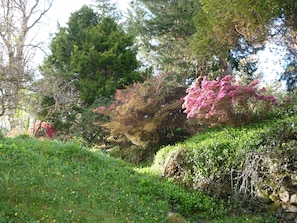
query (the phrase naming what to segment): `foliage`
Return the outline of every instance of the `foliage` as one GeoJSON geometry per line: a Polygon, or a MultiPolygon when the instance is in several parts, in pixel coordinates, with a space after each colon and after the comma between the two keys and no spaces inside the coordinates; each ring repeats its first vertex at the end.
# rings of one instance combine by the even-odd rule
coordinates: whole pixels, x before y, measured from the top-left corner
{"type": "Polygon", "coordinates": [[[7,222],[102,222],[166,222],[168,211],[181,213],[185,218],[206,219],[215,219],[226,215],[228,209],[224,207],[224,203],[217,199],[212,198],[199,192],[189,191],[170,182],[161,180],[148,174],[141,173],[130,165],[101,153],[82,148],[74,144],[49,141],[39,141],[32,139],[5,139],[0,141],[0,161],[1,165],[0,178],[0,222],[7,222]]]}
{"type": "MultiPolygon", "coordinates": [[[[149,57],[153,57],[156,64],[157,69],[180,71],[187,75],[196,77],[207,73],[208,76],[217,77],[217,72],[224,70],[229,66],[235,69],[241,68],[239,75],[249,79],[254,79],[256,64],[255,60],[249,61],[249,55],[253,54],[264,47],[267,41],[285,46],[291,51],[293,51],[296,59],[296,31],[297,3],[293,0],[286,1],[278,0],[267,0],[255,1],[247,0],[243,1],[219,0],[204,0],[198,1],[178,0],[174,1],[156,0],[152,1],[144,0],[131,2],[133,11],[130,14],[130,27],[139,37],[140,41],[139,45],[146,50],[141,51],[147,62],[149,57]]],[[[289,75],[290,81],[294,81],[293,77],[289,75]]]]}
{"type": "Polygon", "coordinates": [[[291,183],[285,183],[292,178],[297,177],[294,172],[296,160],[296,113],[286,117],[282,116],[277,119],[273,118],[259,123],[242,127],[218,129],[211,129],[203,133],[200,132],[190,139],[172,146],[167,146],[158,151],[151,169],[158,175],[162,175],[184,185],[200,190],[206,191],[213,195],[217,195],[228,200],[236,212],[238,208],[242,211],[249,210],[255,212],[271,210],[276,216],[278,212],[272,209],[268,204],[276,201],[275,205],[279,207],[278,194],[281,187],[291,187],[291,183]]]}
{"type": "MultiPolygon", "coordinates": [[[[241,40],[242,40],[252,47],[263,45],[266,40],[269,39],[273,41],[277,41],[286,35],[284,26],[294,29],[293,27],[294,21],[293,17],[296,16],[296,4],[291,1],[287,1],[285,2],[277,0],[248,1],[225,1],[201,0],[201,10],[195,14],[194,20],[197,32],[193,36],[191,45],[197,54],[198,55],[204,58],[210,58],[215,55],[223,59],[228,59],[229,51],[237,48],[241,40]],[[284,21],[283,26],[278,26],[281,22],[279,21],[284,21]],[[278,40],[273,38],[278,35],[278,40]]],[[[246,53],[251,49],[245,48],[246,53]]]]}
{"type": "Polygon", "coordinates": [[[94,0],[94,5],[99,14],[103,17],[111,17],[117,19],[115,20],[119,20],[122,18],[122,14],[121,10],[117,7],[117,3],[110,0],[94,0]]]}
{"type": "Polygon", "coordinates": [[[297,87],[297,63],[294,61],[293,61],[287,65],[285,72],[281,75],[280,81],[281,80],[285,80],[286,82],[287,91],[289,92],[293,92],[297,87]]]}
{"type": "Polygon", "coordinates": [[[77,87],[81,94],[82,103],[88,106],[92,105],[99,95],[109,97],[113,95],[116,89],[121,88],[126,84],[130,84],[141,79],[141,74],[136,71],[138,64],[136,57],[136,49],[133,47],[134,41],[133,37],[124,32],[122,28],[117,24],[113,18],[109,17],[101,17],[90,8],[84,5],[80,10],[72,14],[68,22],[68,27],[64,28],[59,28],[59,32],[56,35],[51,44],[51,55],[47,57],[43,67],[52,67],[54,76],[61,76],[67,82],[71,82],[77,87]]]}
{"type": "Polygon", "coordinates": [[[237,125],[250,123],[252,115],[256,113],[265,116],[269,111],[271,105],[277,105],[277,99],[271,95],[267,96],[265,95],[266,89],[264,88],[259,90],[257,86],[260,82],[256,81],[251,82],[246,86],[241,83],[236,83],[235,79],[230,74],[220,79],[209,81],[206,76],[202,79],[198,77],[193,86],[187,89],[187,95],[184,99],[183,107],[188,118],[197,118],[201,123],[206,123],[212,126],[222,124],[226,124],[237,125]]]}
{"type": "Polygon", "coordinates": [[[235,47],[230,51],[230,54],[228,58],[228,62],[231,64],[232,68],[232,74],[237,77],[239,77],[239,79],[245,83],[248,83],[256,79],[259,79],[264,75],[258,72],[257,71],[259,63],[259,57],[258,59],[257,54],[260,50],[264,50],[264,45],[260,44],[255,44],[257,45],[247,42],[244,38],[240,38],[237,43],[235,47]]]}
{"type": "Polygon", "coordinates": [[[138,38],[138,42],[142,55],[145,55],[144,59],[146,64],[150,60],[155,69],[160,69],[164,72],[172,71],[189,75],[195,74],[195,59],[188,47],[189,43],[187,38],[195,32],[195,27],[192,18],[193,16],[199,8],[199,4],[197,1],[185,0],[170,1],[164,0],[156,0],[152,1],[146,0],[142,0],[138,1],[133,1],[131,5],[131,10],[128,17],[128,21],[129,31],[134,33],[138,38]]]}
{"type": "Polygon", "coordinates": [[[34,93],[27,100],[33,105],[30,113],[43,122],[43,121],[51,123],[55,126],[56,133],[60,136],[64,134],[72,134],[76,131],[73,125],[77,123],[77,117],[81,107],[80,92],[73,86],[71,82],[67,82],[60,77],[55,77],[51,75],[55,72],[51,69],[43,69],[42,70],[44,77],[40,80],[35,83],[34,89],[34,93]]]}
{"type": "Polygon", "coordinates": [[[193,46],[197,47],[197,53],[202,55],[205,51],[211,55],[217,55],[217,53],[221,54],[224,59],[228,53],[228,52],[237,42],[240,37],[251,43],[260,43],[268,36],[269,26],[265,26],[270,23],[270,19],[272,18],[279,12],[275,1],[259,1],[261,2],[245,1],[236,2],[234,1],[224,1],[202,0],[201,3],[201,11],[196,14],[195,21],[197,31],[194,36],[193,46]],[[205,50],[209,48],[209,52],[205,50]]]}
{"type": "Polygon", "coordinates": [[[113,137],[119,139],[123,139],[122,142],[128,140],[134,144],[143,148],[148,148],[148,146],[172,143],[179,140],[182,140],[187,134],[185,127],[186,118],[181,109],[182,97],[185,93],[185,84],[177,82],[174,76],[168,73],[151,78],[145,82],[127,86],[126,89],[116,91],[115,100],[109,107],[99,107],[96,112],[110,116],[110,122],[104,123],[102,126],[108,129],[113,137]]]}
{"type": "MultiPolygon", "coordinates": [[[[296,27],[297,6],[295,1],[268,0],[254,1],[247,0],[245,1],[201,0],[201,9],[194,16],[193,20],[195,25],[196,31],[190,38],[190,45],[192,50],[200,61],[206,61],[211,64],[214,59],[218,60],[219,68],[224,69],[229,62],[234,67],[238,66],[237,61],[241,56],[236,54],[234,59],[233,51],[241,51],[248,54],[255,49],[261,49],[269,40],[271,44],[284,45],[288,50],[294,54],[296,59],[296,27]]],[[[252,63],[246,67],[254,68],[252,63]]],[[[239,75],[244,75],[247,73],[243,73],[239,75]]]]}
{"type": "Polygon", "coordinates": [[[102,118],[97,114],[93,114],[91,110],[96,106],[107,104],[97,104],[101,97],[109,100],[118,88],[123,88],[124,85],[133,83],[142,79],[141,73],[137,71],[139,65],[136,56],[136,50],[133,45],[134,43],[134,38],[123,30],[112,17],[103,17],[106,15],[100,15],[87,6],[83,6],[82,8],[71,15],[66,27],[60,27],[58,32],[51,42],[51,54],[46,58],[44,63],[40,69],[44,77],[40,82],[39,88],[43,91],[37,91],[41,98],[41,104],[38,110],[38,116],[40,120],[45,120],[54,124],[56,130],[61,139],[70,139],[75,137],[82,138],[88,143],[97,143],[105,138],[105,136],[99,127],[93,124],[102,118]],[[44,85],[50,86],[45,88],[44,85]]]}
{"type": "Polygon", "coordinates": [[[86,107],[82,109],[81,118],[76,127],[78,131],[77,131],[84,140],[86,142],[89,144],[103,144],[106,142],[108,135],[102,128],[98,123],[102,122],[106,122],[109,121],[109,117],[94,112],[93,110],[99,106],[107,106],[112,102],[112,98],[101,97],[103,96],[96,98],[96,100],[91,107],[86,107]]]}

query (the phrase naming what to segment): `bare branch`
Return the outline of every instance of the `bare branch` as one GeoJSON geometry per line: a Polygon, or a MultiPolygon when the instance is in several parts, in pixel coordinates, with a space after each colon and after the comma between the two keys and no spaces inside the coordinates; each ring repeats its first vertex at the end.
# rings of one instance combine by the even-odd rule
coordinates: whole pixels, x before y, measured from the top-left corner
{"type": "Polygon", "coordinates": [[[53,0],[51,1],[50,2],[50,3],[48,7],[39,15],[38,20],[37,18],[33,24],[30,24],[32,25],[27,28],[31,29],[34,25],[35,26],[36,23],[40,21],[43,16],[49,11],[53,4],[53,0]]]}
{"type": "MultiPolygon", "coordinates": [[[[18,106],[19,102],[23,96],[20,92],[28,87],[33,78],[34,74],[29,65],[33,60],[33,56],[40,43],[34,43],[32,39],[28,39],[28,34],[41,20],[50,9],[52,6],[54,0],[32,0],[30,1],[26,0],[0,0],[0,43],[2,50],[0,57],[0,104],[0,116],[4,115],[9,110],[14,109],[18,106]]],[[[8,113],[13,114],[10,110],[8,113]]]]}

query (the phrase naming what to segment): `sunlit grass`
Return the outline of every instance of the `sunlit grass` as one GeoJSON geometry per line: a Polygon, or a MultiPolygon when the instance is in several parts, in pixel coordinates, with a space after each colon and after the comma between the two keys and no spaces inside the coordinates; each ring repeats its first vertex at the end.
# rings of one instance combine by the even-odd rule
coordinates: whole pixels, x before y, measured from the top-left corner
{"type": "Polygon", "coordinates": [[[189,192],[169,182],[160,180],[150,175],[139,173],[130,165],[99,152],[92,152],[73,144],[65,144],[57,142],[41,141],[30,139],[5,139],[0,142],[0,222],[166,222],[168,211],[179,212],[186,217],[199,213],[200,218],[214,218],[227,214],[223,204],[201,193],[189,192]],[[213,212],[213,207],[220,203],[220,208],[213,212]]]}

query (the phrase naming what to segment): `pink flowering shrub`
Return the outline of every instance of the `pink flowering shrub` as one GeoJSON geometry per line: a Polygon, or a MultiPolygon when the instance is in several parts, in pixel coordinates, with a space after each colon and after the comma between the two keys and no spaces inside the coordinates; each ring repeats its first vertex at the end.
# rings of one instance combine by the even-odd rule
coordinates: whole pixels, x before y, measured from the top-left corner
{"type": "Polygon", "coordinates": [[[223,78],[215,80],[208,80],[207,77],[197,79],[192,87],[188,88],[186,97],[184,97],[184,102],[182,107],[187,114],[187,118],[195,118],[202,123],[212,125],[225,124],[236,125],[249,123],[251,120],[251,116],[257,114],[267,114],[271,107],[271,105],[276,105],[277,101],[275,97],[271,95],[267,95],[265,88],[259,89],[258,87],[259,81],[255,80],[247,85],[236,81],[231,75],[228,75],[223,78]]]}

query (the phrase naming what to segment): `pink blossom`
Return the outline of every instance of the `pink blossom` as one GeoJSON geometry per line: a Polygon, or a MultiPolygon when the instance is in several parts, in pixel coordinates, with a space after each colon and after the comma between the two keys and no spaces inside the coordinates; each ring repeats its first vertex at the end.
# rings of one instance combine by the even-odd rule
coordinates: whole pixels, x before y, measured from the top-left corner
{"type": "Polygon", "coordinates": [[[196,118],[202,121],[206,119],[214,124],[218,122],[225,122],[234,116],[231,115],[239,111],[245,112],[245,114],[241,114],[242,118],[244,115],[248,116],[252,113],[247,108],[253,109],[253,107],[258,106],[257,100],[263,101],[267,103],[276,104],[277,102],[276,98],[272,96],[267,96],[264,94],[266,90],[262,88],[260,91],[257,87],[260,81],[255,80],[247,85],[241,83],[237,83],[231,75],[228,75],[220,79],[210,81],[204,76],[202,82],[201,77],[196,80],[193,86],[187,89],[187,94],[184,98],[184,102],[182,106],[188,118],[196,118]],[[200,81],[202,86],[200,88],[200,81]],[[253,106],[248,106],[252,104],[253,102],[253,106]]]}

